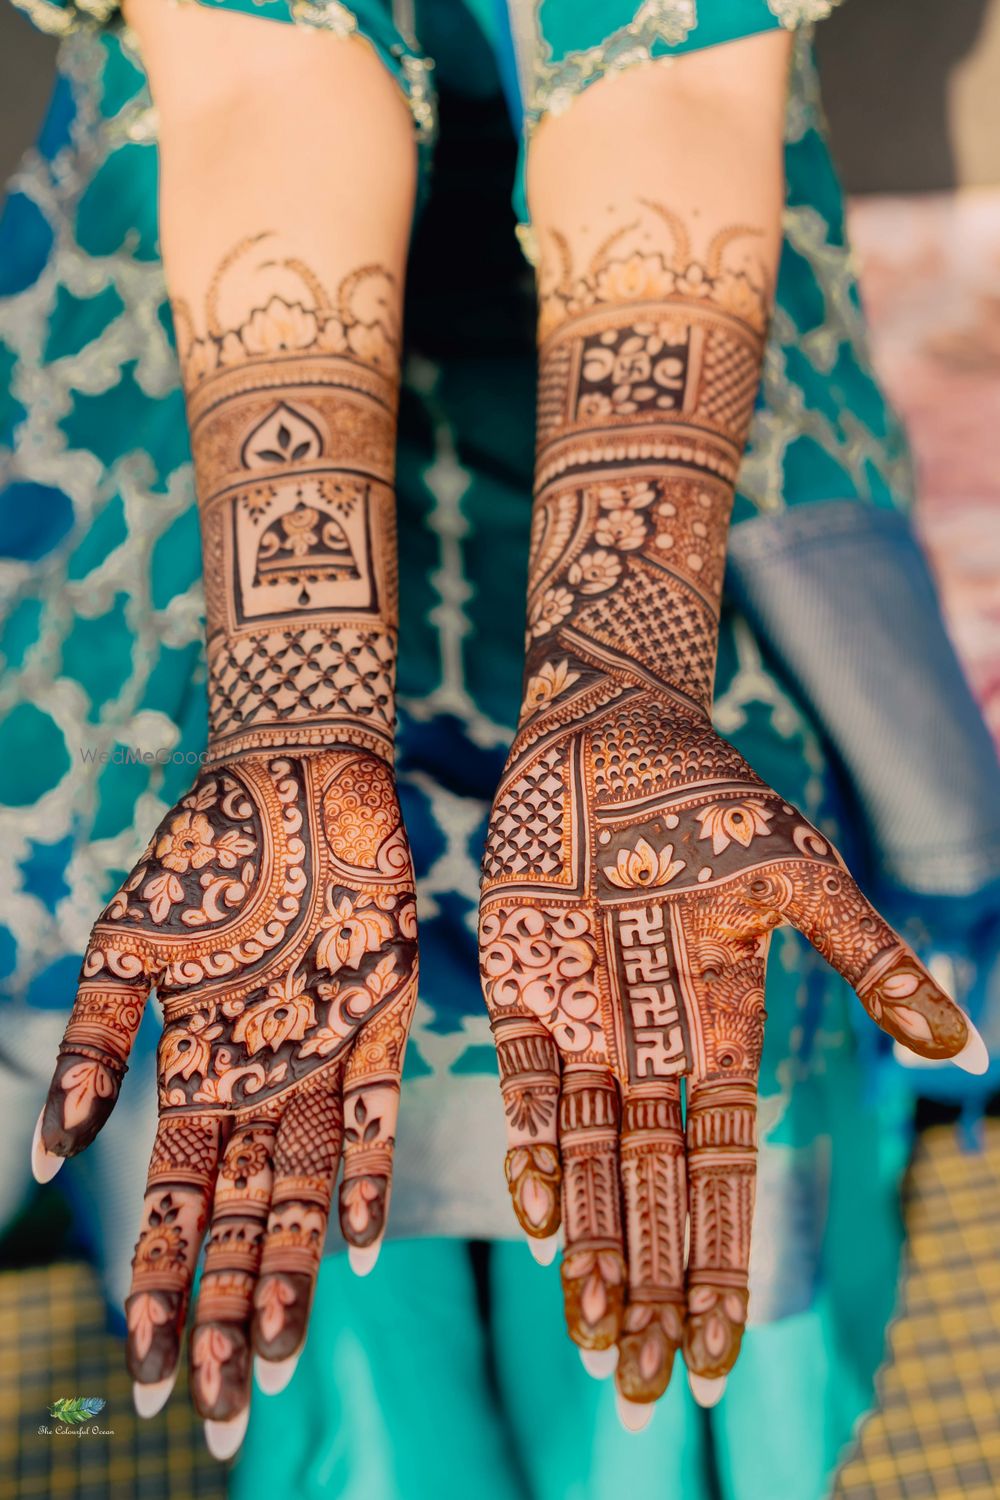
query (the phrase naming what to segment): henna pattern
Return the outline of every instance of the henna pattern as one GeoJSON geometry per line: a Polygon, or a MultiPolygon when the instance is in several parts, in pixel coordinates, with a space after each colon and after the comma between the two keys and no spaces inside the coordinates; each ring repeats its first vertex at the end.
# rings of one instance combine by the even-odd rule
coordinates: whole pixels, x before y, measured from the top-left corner
{"type": "Polygon", "coordinates": [[[484,861],[480,928],[482,980],[498,1050],[509,1140],[507,1174],[517,1218],[536,1239],[565,1227],[563,1282],[569,1334],[585,1350],[619,1345],[618,1387],[632,1401],[649,1402],[664,1392],[679,1347],[693,1376],[716,1379],[732,1368],[745,1324],[756,1149],[756,1087],[763,1041],[765,962],[770,931],[789,921],[852,983],[872,1017],[895,1038],[928,1057],[954,1057],[970,1037],[965,1019],[861,894],[830,844],[713,732],[710,716],[726,538],[734,484],[758,384],[768,299],[761,275],[731,260],[753,231],[725,230],[693,261],[685,229],[662,207],[641,208],[672,230],[675,254],[647,253],[634,224],[610,238],[584,276],[573,279],[565,241],[542,267],[538,443],[527,617],[525,682],[520,724],[494,804],[484,861]]]}
{"type": "MultiPolygon", "coordinates": [[[[208,333],[181,346],[191,439],[198,482],[205,574],[211,742],[217,756],[348,743],[391,758],[394,721],[397,591],[393,481],[398,365],[397,291],[387,273],[372,265],[351,273],[332,298],[309,270],[293,259],[273,264],[301,281],[306,300],[291,302],[274,294],[235,328],[222,329],[216,307],[224,280],[267,242],[262,236],[236,247],[221,269],[207,308],[208,333]]],[[[178,326],[191,329],[191,315],[182,307],[178,326]]]]}
{"type": "Polygon", "coordinates": [[[93,927],[40,1129],[43,1159],[73,1155],[93,1139],[113,1108],[147,996],[155,987],[165,1021],[158,1051],[159,1122],[127,1310],[129,1368],[141,1387],[167,1382],[175,1371],[193,1273],[206,1234],[204,1268],[190,1343],[193,1398],[203,1417],[230,1422],[247,1408],[252,1350],[269,1361],[287,1360],[302,1344],[340,1162],[339,1224],[360,1270],[370,1265],[385,1228],[403,1055],[416,995],[417,960],[414,879],[393,777],[396,580],[393,485],[397,369],[396,290],[384,271],[364,266],[330,296],[300,261],[262,259],[256,275],[301,283],[301,301],[275,292],[229,327],[217,311],[233,267],[271,248],[263,236],[237,247],[221,269],[208,300],[205,337],[196,339],[188,310],[177,308],[203,534],[210,698],[209,761],[190,792],[160,824],[140,860],[93,927]]]}

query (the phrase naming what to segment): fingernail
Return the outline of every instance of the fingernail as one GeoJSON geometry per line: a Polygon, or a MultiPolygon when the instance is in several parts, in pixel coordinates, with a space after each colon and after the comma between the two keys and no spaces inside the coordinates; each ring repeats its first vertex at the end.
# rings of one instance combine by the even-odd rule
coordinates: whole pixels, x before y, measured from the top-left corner
{"type": "Polygon", "coordinates": [[[972,1075],[982,1075],[989,1069],[990,1060],[986,1046],[979,1032],[967,1015],[965,1018],[969,1034],[966,1042],[961,1051],[950,1059],[956,1066],[972,1075]]]}
{"type": "Polygon", "coordinates": [[[150,1418],[156,1415],[165,1405],[175,1385],[178,1376],[179,1366],[176,1366],[172,1374],[157,1382],[146,1383],[134,1382],[133,1387],[133,1399],[137,1414],[143,1418],[150,1418]]]}
{"type": "Polygon", "coordinates": [[[628,1431],[634,1433],[643,1430],[651,1419],[654,1403],[636,1403],[629,1400],[616,1390],[616,1406],[619,1419],[623,1427],[628,1431]]]}
{"type": "Polygon", "coordinates": [[[708,1378],[689,1372],[689,1382],[692,1394],[696,1402],[702,1407],[707,1409],[715,1406],[723,1395],[728,1377],[708,1378]]]}
{"type": "Polygon", "coordinates": [[[235,1417],[226,1421],[206,1420],[204,1424],[206,1444],[212,1456],[221,1461],[228,1460],[237,1452],[244,1438],[247,1429],[249,1417],[249,1405],[235,1417]]]}
{"type": "Polygon", "coordinates": [[[41,1134],[45,1108],[44,1105],[34,1129],[31,1150],[31,1167],[33,1175],[38,1183],[43,1184],[49,1182],[58,1172],[64,1164],[65,1158],[47,1150],[42,1141],[41,1134]]]}
{"type": "Polygon", "coordinates": [[[589,1375],[596,1380],[603,1380],[612,1375],[617,1365],[619,1354],[618,1347],[614,1345],[604,1350],[578,1350],[582,1364],[589,1375]]]}
{"type": "Polygon", "coordinates": [[[254,1360],[254,1372],[257,1385],[264,1394],[272,1395],[284,1390],[291,1380],[301,1355],[300,1351],[281,1360],[271,1361],[258,1356],[254,1360]]]}
{"type": "Polygon", "coordinates": [[[558,1232],[543,1238],[527,1236],[527,1245],[532,1256],[539,1265],[546,1266],[550,1265],[558,1252],[560,1238],[558,1232]]]}
{"type": "Polygon", "coordinates": [[[913,1052],[898,1040],[893,1043],[893,1059],[903,1066],[914,1070],[924,1068],[929,1069],[945,1067],[951,1059],[938,1058],[938,1059],[927,1058],[913,1052]]]}
{"type": "Polygon", "coordinates": [[[351,1269],[358,1277],[365,1277],[372,1271],[379,1257],[383,1242],[381,1238],[368,1247],[348,1246],[348,1258],[351,1269]]]}

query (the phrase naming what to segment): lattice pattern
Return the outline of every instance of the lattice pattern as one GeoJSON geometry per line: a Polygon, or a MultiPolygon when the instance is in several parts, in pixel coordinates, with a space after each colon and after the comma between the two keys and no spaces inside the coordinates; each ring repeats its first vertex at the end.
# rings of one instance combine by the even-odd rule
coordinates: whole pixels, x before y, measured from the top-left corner
{"type": "Polygon", "coordinates": [[[510,785],[499,802],[492,825],[483,868],[488,878],[495,879],[529,872],[550,877],[560,874],[564,866],[563,843],[564,804],[566,791],[566,752],[564,747],[551,747],[530,764],[510,785]]]}
{"type": "Polygon", "coordinates": [[[216,734],[223,736],[255,722],[260,717],[280,716],[283,720],[338,715],[361,717],[384,729],[391,725],[393,646],[389,634],[379,631],[338,632],[338,637],[310,628],[215,640],[211,653],[216,734]]]}
{"type": "Polygon", "coordinates": [[[748,425],[754,408],[760,374],[758,356],[752,346],[744,342],[737,342],[720,328],[709,333],[706,343],[698,408],[701,414],[729,430],[741,435],[748,425]]]}
{"type": "Polygon", "coordinates": [[[582,611],[575,622],[580,632],[627,654],[655,673],[662,674],[698,703],[708,703],[714,678],[716,626],[704,605],[673,584],[666,584],[646,574],[635,571],[625,575],[619,587],[582,611]]]}

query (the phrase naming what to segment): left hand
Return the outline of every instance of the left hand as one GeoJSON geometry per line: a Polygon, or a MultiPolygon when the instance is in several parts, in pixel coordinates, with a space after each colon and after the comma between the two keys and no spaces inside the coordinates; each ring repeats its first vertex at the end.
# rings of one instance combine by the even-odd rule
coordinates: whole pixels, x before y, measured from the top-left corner
{"type": "Polygon", "coordinates": [[[148,992],[155,986],[165,1014],[157,1061],[159,1116],[127,1310],[126,1355],[141,1414],[150,1415],[166,1400],[174,1378],[202,1236],[208,1241],[190,1338],[191,1392],[198,1412],[213,1424],[233,1424],[227,1434],[212,1433],[216,1456],[229,1456],[241,1438],[250,1396],[251,1357],[257,1354],[259,1384],[273,1392],[287,1382],[305,1336],[340,1160],[340,1224],[356,1271],[370,1270],[385,1232],[403,1057],[418,984],[413,867],[389,765],[363,750],[260,755],[202,771],[191,791],[161,823],[140,860],[94,926],[33,1151],[34,1174],[43,1181],[93,1140],[112,1112],[148,992]]]}

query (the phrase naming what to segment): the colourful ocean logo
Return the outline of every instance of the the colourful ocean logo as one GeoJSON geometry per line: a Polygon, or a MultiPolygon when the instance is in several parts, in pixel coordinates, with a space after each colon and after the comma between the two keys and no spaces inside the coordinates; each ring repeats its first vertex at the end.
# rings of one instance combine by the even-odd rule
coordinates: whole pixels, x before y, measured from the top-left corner
{"type": "Polygon", "coordinates": [[[50,1416],[57,1421],[69,1425],[80,1425],[92,1421],[106,1406],[106,1401],[101,1398],[92,1397],[82,1398],[60,1398],[49,1407],[50,1416]]]}

